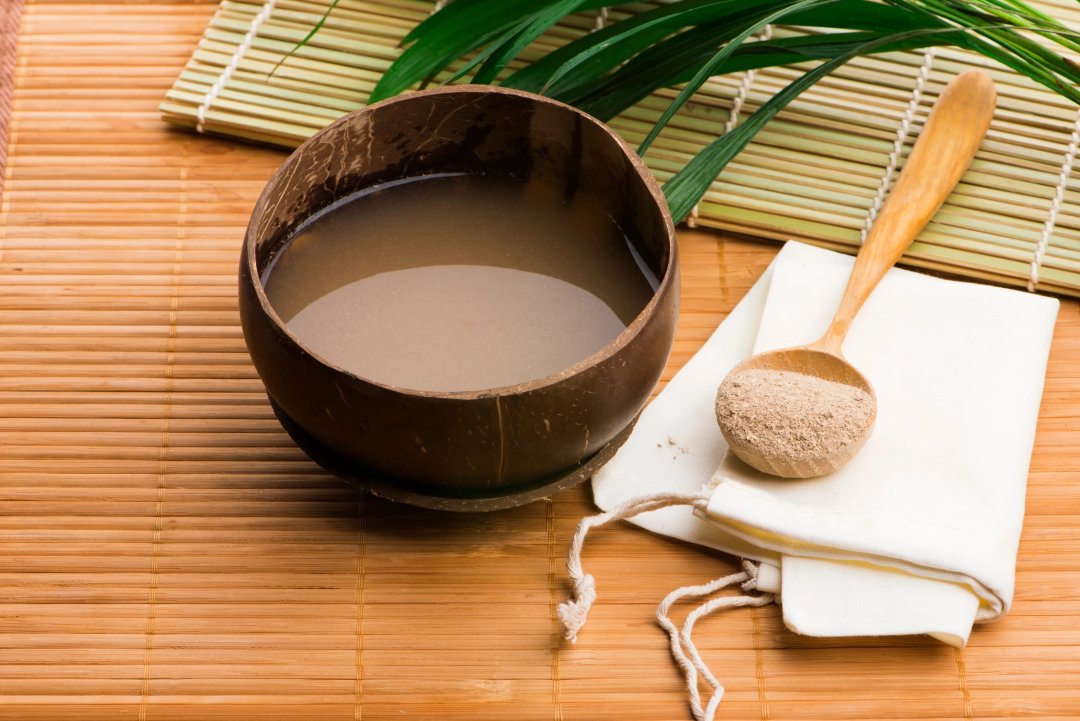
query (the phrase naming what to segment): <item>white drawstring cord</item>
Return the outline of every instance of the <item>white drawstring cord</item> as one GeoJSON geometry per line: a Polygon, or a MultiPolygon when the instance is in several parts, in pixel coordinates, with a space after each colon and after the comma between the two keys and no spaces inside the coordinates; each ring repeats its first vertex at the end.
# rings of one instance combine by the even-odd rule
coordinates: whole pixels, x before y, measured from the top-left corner
{"type": "MultiPolygon", "coordinates": [[[[758,566],[744,559],[742,572],[723,577],[702,585],[682,587],[668,594],[660,604],[656,613],[658,623],[668,633],[672,655],[685,677],[691,712],[696,721],[713,721],[718,706],[723,696],[724,688],[708,668],[692,640],[692,630],[698,620],[719,610],[747,606],[762,606],[774,602],[773,594],[722,596],[708,600],[690,613],[680,631],[668,616],[672,606],[681,599],[707,597],[720,590],[738,584],[747,592],[757,590],[758,566]],[[698,685],[699,678],[705,680],[712,690],[708,704],[703,709],[698,685]]],[[[565,630],[565,637],[572,643],[576,642],[577,634],[584,625],[589,611],[597,599],[594,576],[583,571],[581,556],[585,539],[592,529],[652,511],[673,506],[689,506],[704,510],[708,501],[708,494],[661,493],[631,499],[607,512],[585,518],[579,523],[570,547],[567,564],[569,575],[573,583],[571,598],[558,606],[557,614],[565,630]]]]}
{"type": "Polygon", "coordinates": [[[702,494],[684,494],[672,493],[651,495],[634,498],[607,512],[584,518],[579,524],[571,544],[567,563],[568,573],[574,585],[570,600],[561,603],[557,609],[557,614],[565,630],[565,638],[572,643],[576,642],[577,633],[585,623],[588,612],[596,600],[595,581],[592,575],[584,572],[581,562],[581,554],[585,539],[590,530],[643,513],[675,505],[688,505],[704,508],[709,496],[702,494]]]}

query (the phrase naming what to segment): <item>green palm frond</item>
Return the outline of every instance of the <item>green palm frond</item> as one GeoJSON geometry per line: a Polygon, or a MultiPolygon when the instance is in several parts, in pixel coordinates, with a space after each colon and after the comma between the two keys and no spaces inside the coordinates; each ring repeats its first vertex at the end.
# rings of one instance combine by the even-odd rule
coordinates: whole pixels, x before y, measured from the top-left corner
{"type": "Polygon", "coordinates": [[[680,88],[639,148],[645,153],[666,124],[711,76],[751,69],[819,61],[731,131],[714,141],[671,177],[664,188],[673,217],[682,220],[722,170],[780,110],[822,78],[856,56],[950,44],[978,52],[1080,104],[1080,65],[1062,53],[1080,52],[1078,35],[1051,17],[1019,0],[672,0],[647,11],[636,13],[551,51],[513,71],[506,70],[528,46],[567,15],[625,4],[608,0],[455,0],[413,28],[403,42],[405,49],[376,85],[370,100],[376,102],[450,72],[451,81],[472,75],[471,80],[538,92],[569,103],[607,121],[662,87],[680,88]],[[765,26],[775,24],[806,28],[806,34],[767,40],[756,37],[765,26]]]}

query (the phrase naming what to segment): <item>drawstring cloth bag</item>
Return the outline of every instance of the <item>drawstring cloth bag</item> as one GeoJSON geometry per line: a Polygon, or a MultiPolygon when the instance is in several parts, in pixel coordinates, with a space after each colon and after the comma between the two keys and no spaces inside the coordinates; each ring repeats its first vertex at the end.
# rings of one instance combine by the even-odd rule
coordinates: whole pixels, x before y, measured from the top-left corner
{"type": "Polygon", "coordinates": [[[715,390],[731,368],[750,354],[812,342],[825,331],[839,302],[854,258],[789,241],[757,283],[698,352],[644,411],[626,444],[593,479],[594,502],[606,512],[581,521],[572,543],[568,565],[574,591],[558,611],[570,642],[575,640],[596,597],[594,581],[581,567],[582,544],[590,529],[624,518],[654,532],[725,551],[745,559],[741,573],[672,592],[660,605],[657,618],[670,636],[673,655],[686,676],[692,711],[696,719],[712,719],[723,690],[693,646],[691,629],[700,617],[722,608],[780,602],[785,625],[797,633],[821,637],[929,634],[953,646],[965,645],[974,622],[992,620],[1010,609],[1026,482],[1058,302],[1050,298],[994,287],[949,281],[899,269],[890,270],[856,319],[843,349],[848,360],[873,383],[879,402],[873,435],[852,462],[830,475],[804,480],[776,479],[756,471],[729,454],[715,419],[715,390]],[[679,599],[708,596],[736,584],[747,594],[715,596],[690,613],[681,630],[670,621],[667,610],[679,599]],[[704,709],[698,694],[699,678],[713,690],[704,709]]]}

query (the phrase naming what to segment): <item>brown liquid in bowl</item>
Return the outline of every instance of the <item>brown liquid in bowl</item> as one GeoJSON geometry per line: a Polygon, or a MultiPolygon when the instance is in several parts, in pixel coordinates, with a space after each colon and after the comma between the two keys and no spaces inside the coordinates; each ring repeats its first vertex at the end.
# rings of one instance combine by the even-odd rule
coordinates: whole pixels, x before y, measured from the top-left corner
{"type": "Polygon", "coordinates": [[[638,255],[631,240],[587,192],[579,192],[566,202],[562,189],[537,180],[524,181],[510,177],[454,174],[418,177],[371,188],[345,198],[305,222],[285,244],[262,278],[268,297],[278,315],[304,346],[325,360],[359,376],[388,385],[423,391],[472,391],[524,383],[562,371],[603,348],[620,333],[649,302],[657,281],[638,255]]]}

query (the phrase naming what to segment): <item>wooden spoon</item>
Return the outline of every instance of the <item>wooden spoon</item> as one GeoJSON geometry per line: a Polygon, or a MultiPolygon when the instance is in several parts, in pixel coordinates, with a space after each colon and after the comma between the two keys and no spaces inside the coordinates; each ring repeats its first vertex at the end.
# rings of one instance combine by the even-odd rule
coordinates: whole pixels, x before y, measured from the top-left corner
{"type": "MultiPolygon", "coordinates": [[[[967,71],[952,80],[937,101],[897,181],[858,254],[838,309],[825,335],[810,345],[773,351],[752,356],[735,367],[720,386],[716,416],[731,450],[742,460],[762,472],[789,478],[806,478],[832,472],[851,460],[870,435],[878,404],[870,382],[842,357],[841,347],[854,318],[873,290],[943,203],[970,164],[990,124],[997,96],[991,78],[982,71],[967,71]],[[783,424],[755,429],[755,434],[740,433],[721,403],[730,384],[750,379],[743,374],[753,370],[786,371],[853,386],[869,394],[869,415],[861,432],[846,442],[830,447],[778,454],[765,435],[783,433],[783,424]]],[[[744,393],[754,384],[738,383],[744,393]]],[[[790,419],[789,430],[799,419],[790,419]]],[[[834,422],[822,417],[821,423],[834,422]]]]}

